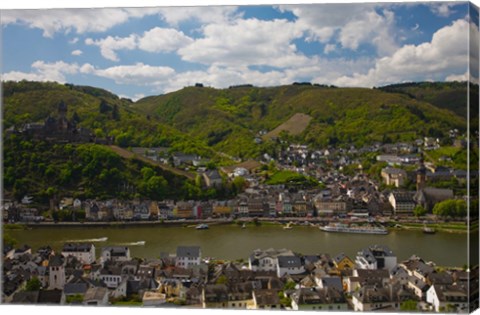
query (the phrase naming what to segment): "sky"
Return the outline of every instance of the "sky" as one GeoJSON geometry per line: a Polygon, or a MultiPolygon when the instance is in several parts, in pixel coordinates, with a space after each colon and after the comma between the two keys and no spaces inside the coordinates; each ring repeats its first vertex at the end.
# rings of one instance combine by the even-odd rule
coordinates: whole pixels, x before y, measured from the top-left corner
{"type": "Polygon", "coordinates": [[[138,2],[131,1],[131,6],[111,8],[16,9],[4,8],[0,11],[2,39],[1,52],[1,68],[2,80],[20,80],[53,81],[101,87],[121,96],[136,100],[143,97],[171,92],[197,83],[218,88],[225,88],[231,85],[250,84],[257,86],[272,86],[303,82],[352,87],[372,87],[412,81],[464,81],[468,79],[478,82],[478,70],[469,72],[469,54],[471,63],[478,62],[478,51],[469,53],[469,39],[478,46],[478,17],[469,16],[469,4],[465,2],[335,3],[309,2],[314,4],[274,4],[190,6],[175,7],[170,6],[134,8],[138,2]]]}

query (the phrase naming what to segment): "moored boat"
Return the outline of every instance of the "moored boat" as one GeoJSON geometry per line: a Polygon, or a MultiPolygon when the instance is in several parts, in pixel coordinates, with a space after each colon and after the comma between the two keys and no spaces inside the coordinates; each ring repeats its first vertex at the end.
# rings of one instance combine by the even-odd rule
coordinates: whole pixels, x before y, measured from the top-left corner
{"type": "Polygon", "coordinates": [[[428,227],[425,226],[423,229],[423,233],[428,234],[435,234],[436,232],[436,230],[432,228],[428,227]]]}
{"type": "Polygon", "coordinates": [[[319,227],[320,230],[327,232],[351,233],[362,234],[372,234],[383,235],[388,234],[388,230],[382,227],[369,225],[363,226],[355,226],[338,223],[330,224],[326,226],[319,227]]]}
{"type": "Polygon", "coordinates": [[[209,226],[206,224],[200,224],[196,226],[196,229],[199,230],[209,229],[209,226]]]}

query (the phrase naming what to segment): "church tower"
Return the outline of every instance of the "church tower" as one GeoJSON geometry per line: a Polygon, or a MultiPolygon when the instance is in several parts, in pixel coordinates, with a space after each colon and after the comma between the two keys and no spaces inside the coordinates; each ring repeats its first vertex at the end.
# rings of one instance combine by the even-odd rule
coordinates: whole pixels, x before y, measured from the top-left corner
{"type": "Polygon", "coordinates": [[[63,290],[66,282],[64,262],[64,257],[60,255],[50,256],[49,263],[49,289],[56,289],[63,290]]]}

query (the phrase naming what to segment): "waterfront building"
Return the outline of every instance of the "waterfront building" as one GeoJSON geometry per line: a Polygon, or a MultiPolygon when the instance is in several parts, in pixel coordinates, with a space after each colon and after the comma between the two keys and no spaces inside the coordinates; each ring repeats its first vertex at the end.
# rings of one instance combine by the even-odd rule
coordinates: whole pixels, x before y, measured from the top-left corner
{"type": "Polygon", "coordinates": [[[264,250],[258,249],[253,252],[249,258],[249,269],[255,271],[273,271],[277,272],[278,257],[283,256],[292,256],[295,254],[291,251],[286,249],[275,250],[277,249],[269,248],[271,249],[264,250]]]}
{"type": "Polygon", "coordinates": [[[296,275],[300,274],[305,273],[305,269],[302,260],[299,256],[295,255],[283,255],[277,257],[277,267],[276,265],[277,273],[277,277],[281,277],[286,274],[291,275],[296,275]]]}
{"type": "Polygon", "coordinates": [[[394,214],[400,216],[409,216],[413,215],[413,211],[416,205],[414,198],[414,192],[404,191],[395,191],[390,193],[389,197],[389,201],[393,208],[394,214]]]}
{"type": "Polygon", "coordinates": [[[69,243],[64,245],[61,253],[64,257],[73,256],[77,258],[80,261],[85,264],[90,264],[96,261],[95,254],[95,246],[91,243],[81,243],[75,244],[69,243]]]}
{"type": "Polygon", "coordinates": [[[126,261],[130,260],[130,251],[129,247],[123,246],[110,246],[112,247],[108,247],[102,248],[102,250],[101,257],[103,261],[108,261],[110,260],[115,262],[120,261],[126,261]]]}
{"type": "Polygon", "coordinates": [[[177,267],[186,268],[190,268],[194,266],[199,266],[201,262],[201,250],[199,246],[180,246],[178,247],[177,248],[176,255],[176,259],[175,266],[177,267]]]}
{"type": "Polygon", "coordinates": [[[374,245],[362,250],[358,252],[355,260],[356,264],[359,269],[383,269],[392,270],[396,266],[397,262],[397,258],[391,250],[386,246],[382,246],[374,245]]]}

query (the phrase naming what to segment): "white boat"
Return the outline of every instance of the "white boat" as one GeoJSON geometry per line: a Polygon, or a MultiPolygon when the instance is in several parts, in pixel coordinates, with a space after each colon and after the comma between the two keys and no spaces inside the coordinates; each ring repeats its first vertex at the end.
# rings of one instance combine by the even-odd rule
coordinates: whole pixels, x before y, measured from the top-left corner
{"type": "Polygon", "coordinates": [[[284,229],[292,229],[292,226],[290,226],[294,223],[290,222],[286,224],[283,228],[284,229]]]}
{"type": "Polygon", "coordinates": [[[209,226],[206,224],[200,224],[196,226],[196,229],[199,230],[209,229],[209,226]]]}
{"type": "Polygon", "coordinates": [[[374,234],[383,235],[388,234],[388,230],[382,227],[368,225],[364,226],[354,226],[338,223],[333,223],[335,224],[330,224],[326,226],[319,227],[320,230],[327,232],[351,233],[362,234],[374,234]]]}
{"type": "Polygon", "coordinates": [[[436,232],[437,231],[433,228],[429,228],[431,227],[424,226],[423,231],[423,233],[428,234],[435,234],[436,232]]]}
{"type": "Polygon", "coordinates": [[[244,222],[243,225],[242,224],[241,228],[244,229],[246,228],[246,224],[244,222]]]}

